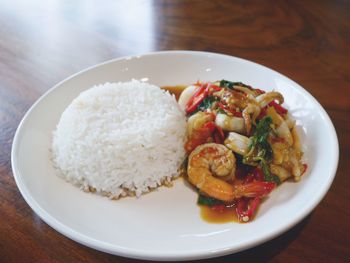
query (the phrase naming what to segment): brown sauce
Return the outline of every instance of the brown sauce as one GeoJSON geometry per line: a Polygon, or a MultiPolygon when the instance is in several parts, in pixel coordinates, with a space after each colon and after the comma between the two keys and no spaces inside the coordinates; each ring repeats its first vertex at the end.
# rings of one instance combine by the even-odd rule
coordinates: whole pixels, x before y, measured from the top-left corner
{"type": "Polygon", "coordinates": [[[187,86],[188,85],[178,85],[176,86],[162,86],[161,88],[170,92],[170,93],[175,95],[177,101],[179,99],[180,95],[182,92],[187,86]]]}
{"type": "Polygon", "coordinates": [[[209,223],[217,223],[215,224],[222,223],[234,222],[238,223],[239,221],[236,214],[235,207],[225,208],[224,210],[220,211],[215,210],[207,206],[200,205],[200,212],[201,218],[205,221],[209,223]]]}

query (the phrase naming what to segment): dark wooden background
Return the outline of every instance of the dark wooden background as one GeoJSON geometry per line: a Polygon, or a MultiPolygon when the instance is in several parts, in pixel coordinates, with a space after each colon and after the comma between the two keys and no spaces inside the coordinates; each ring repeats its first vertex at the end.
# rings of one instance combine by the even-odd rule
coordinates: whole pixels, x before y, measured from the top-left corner
{"type": "Polygon", "coordinates": [[[317,208],[303,221],[287,232],[273,240],[250,250],[204,262],[350,262],[350,64],[350,2],[345,0],[311,1],[159,1],[112,1],[54,0],[10,1],[0,0],[0,262],[138,262],[133,260],[110,255],[82,246],[61,235],[46,225],[29,207],[19,193],[12,175],[10,159],[11,144],[16,129],[22,117],[36,99],[57,82],[76,72],[100,62],[121,56],[161,50],[202,50],[228,54],[255,61],[279,71],[305,87],[323,106],[330,116],[336,128],[340,145],[340,160],[337,174],[330,190],[317,208]]]}

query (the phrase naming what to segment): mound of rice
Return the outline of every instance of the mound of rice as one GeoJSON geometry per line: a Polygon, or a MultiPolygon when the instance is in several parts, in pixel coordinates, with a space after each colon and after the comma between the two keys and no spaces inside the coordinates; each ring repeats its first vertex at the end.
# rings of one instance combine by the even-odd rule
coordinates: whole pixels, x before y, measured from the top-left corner
{"type": "Polygon", "coordinates": [[[134,80],[126,83],[107,83],[103,85],[95,86],[81,93],[64,111],[53,135],[52,151],[54,164],[60,170],[59,174],[68,181],[85,189],[107,195],[111,198],[116,198],[127,195],[140,195],[170,181],[179,175],[178,170],[185,157],[184,145],[186,129],[186,120],[176,101],[174,96],[156,86],[134,80]]]}

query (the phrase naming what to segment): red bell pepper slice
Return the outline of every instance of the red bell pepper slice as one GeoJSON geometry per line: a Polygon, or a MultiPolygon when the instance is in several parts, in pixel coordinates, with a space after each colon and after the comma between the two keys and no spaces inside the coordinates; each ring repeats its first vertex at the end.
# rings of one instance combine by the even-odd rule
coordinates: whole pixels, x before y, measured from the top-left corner
{"type": "Polygon", "coordinates": [[[198,89],[190,99],[187,104],[185,109],[187,114],[191,113],[195,110],[196,110],[200,103],[206,98],[208,94],[208,90],[206,85],[205,84],[201,86],[198,89]]]}
{"type": "Polygon", "coordinates": [[[188,102],[185,109],[188,114],[196,110],[199,105],[207,96],[212,94],[213,92],[220,91],[222,88],[216,85],[210,83],[206,83],[202,84],[197,83],[196,85],[200,85],[199,88],[194,94],[188,102]]]}
{"type": "Polygon", "coordinates": [[[274,101],[271,102],[267,105],[274,107],[277,113],[281,115],[285,115],[284,114],[288,113],[288,110],[283,107],[274,101]]]}

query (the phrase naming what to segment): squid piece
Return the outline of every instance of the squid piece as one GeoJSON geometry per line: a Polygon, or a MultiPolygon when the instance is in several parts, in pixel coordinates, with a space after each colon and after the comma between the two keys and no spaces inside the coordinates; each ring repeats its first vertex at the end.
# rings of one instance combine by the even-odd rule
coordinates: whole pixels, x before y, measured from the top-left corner
{"type": "Polygon", "coordinates": [[[295,181],[299,181],[301,179],[301,175],[302,175],[304,169],[302,164],[300,162],[298,157],[297,159],[297,155],[295,151],[292,151],[291,154],[290,158],[290,162],[292,165],[292,174],[293,176],[295,181]]]}
{"type": "Polygon", "coordinates": [[[251,131],[252,123],[255,124],[255,119],[259,116],[260,112],[260,107],[254,104],[249,103],[245,109],[243,110],[242,114],[244,121],[246,129],[247,134],[249,135],[251,131]]]}
{"type": "Polygon", "coordinates": [[[289,129],[292,130],[295,126],[296,121],[290,118],[289,114],[286,114],[284,117],[289,129]]]}
{"type": "Polygon", "coordinates": [[[279,165],[277,164],[282,164],[288,156],[289,154],[289,145],[285,142],[275,142],[271,144],[271,146],[273,153],[273,163],[279,165]]]}
{"type": "Polygon", "coordinates": [[[271,102],[276,100],[280,103],[278,104],[282,104],[284,101],[283,95],[280,93],[275,91],[271,91],[260,95],[256,97],[256,100],[260,106],[262,108],[266,106],[271,102]]]}
{"type": "Polygon", "coordinates": [[[198,87],[199,86],[191,85],[187,87],[182,91],[182,92],[179,98],[178,103],[181,109],[185,111],[186,106],[191,97],[193,96],[196,91],[198,87]]]}
{"type": "Polygon", "coordinates": [[[293,145],[295,150],[300,153],[302,152],[300,140],[296,129],[296,126],[293,126],[292,130],[291,128],[291,132],[293,139],[294,143],[293,145]]]}
{"type": "Polygon", "coordinates": [[[275,124],[276,128],[275,130],[277,135],[281,138],[282,138],[287,142],[289,146],[293,145],[293,137],[287,123],[286,122],[276,111],[273,107],[269,107],[266,112],[272,119],[274,124],[275,124]]]}
{"type": "Polygon", "coordinates": [[[254,97],[256,96],[256,92],[253,90],[249,89],[249,88],[237,85],[235,85],[232,87],[236,90],[238,90],[250,95],[252,95],[254,97]]]}
{"type": "Polygon", "coordinates": [[[278,165],[271,164],[270,167],[271,173],[277,176],[280,180],[282,182],[286,180],[290,177],[291,177],[291,173],[289,171],[282,167],[278,165]]]}
{"type": "Polygon", "coordinates": [[[224,142],[225,146],[232,150],[234,152],[243,156],[247,154],[249,150],[248,150],[250,142],[250,139],[247,137],[240,134],[234,132],[230,132],[227,138],[224,142]]]}
{"type": "Polygon", "coordinates": [[[237,117],[229,116],[225,114],[220,113],[216,115],[215,124],[220,127],[225,131],[231,131],[240,133],[244,133],[245,131],[245,123],[243,118],[237,117]]]}

